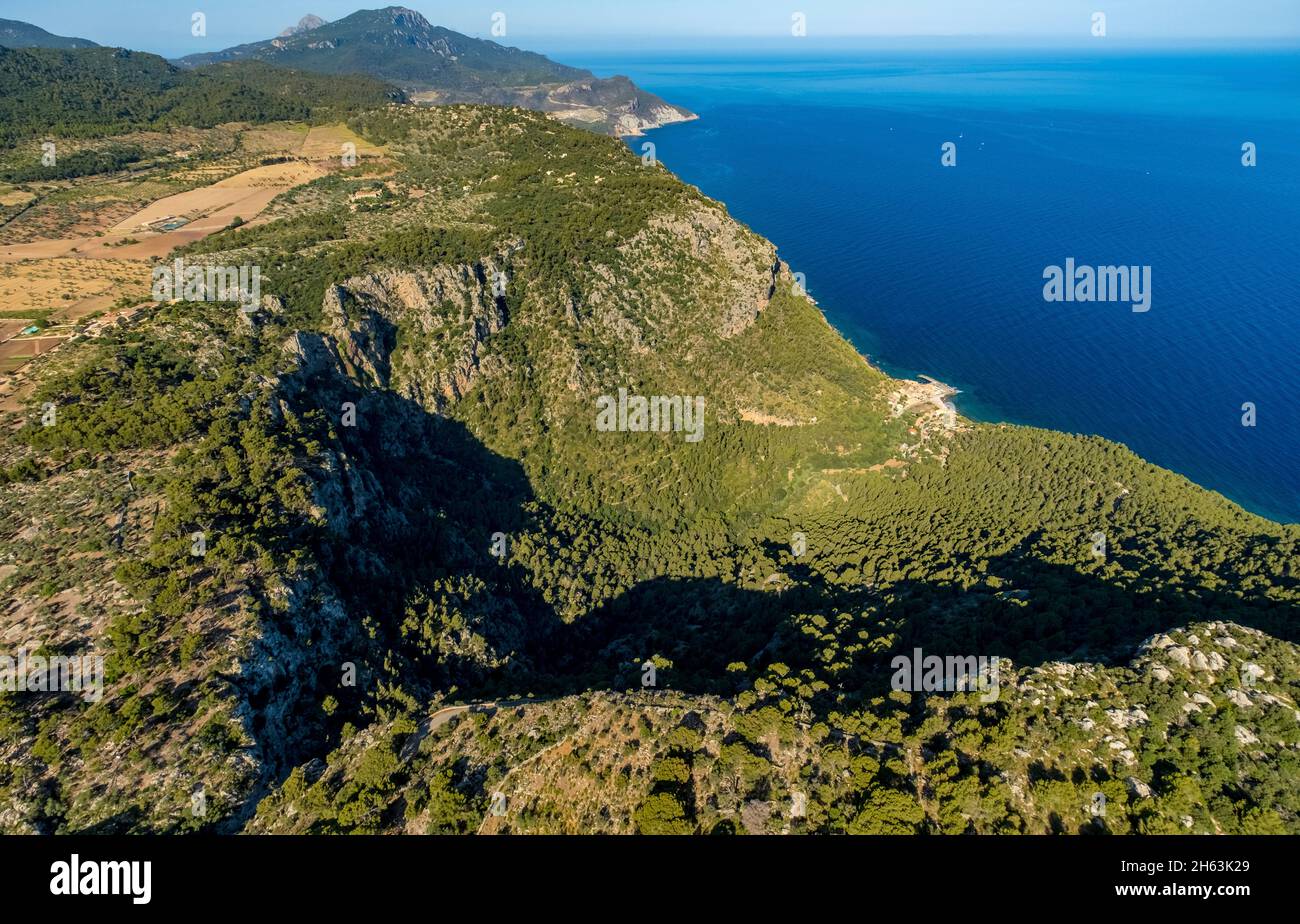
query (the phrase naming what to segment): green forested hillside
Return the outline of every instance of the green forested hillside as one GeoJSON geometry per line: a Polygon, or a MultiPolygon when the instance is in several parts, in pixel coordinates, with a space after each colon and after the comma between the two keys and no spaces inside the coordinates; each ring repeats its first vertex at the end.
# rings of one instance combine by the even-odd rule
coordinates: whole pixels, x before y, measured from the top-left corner
{"type": "Polygon", "coordinates": [[[1298,528],[1265,521],[1106,440],[948,418],[921,384],[893,381],[860,358],[800,292],[771,244],[732,220],[722,207],[616,143],[519,110],[457,106],[358,112],[350,127],[389,150],[396,170],[364,209],[349,198],[375,181],[359,172],[327,177],[278,198],[262,224],[226,230],[189,248],[187,259],[262,266],[268,298],[251,322],[234,305],[176,302],[52,354],[0,454],[10,495],[1,521],[13,565],[4,587],[53,649],[108,651],[111,683],[103,701],[0,699],[6,830],[433,831],[936,833],[1300,832],[1298,528]],[[596,399],[619,391],[704,398],[704,435],[598,431],[596,399]],[[895,690],[892,658],[913,651],[1000,659],[998,694],[895,690]],[[447,704],[474,705],[448,720],[447,704]]]}
{"type": "Polygon", "coordinates": [[[417,12],[399,6],[373,10],[359,10],[339,20],[323,24],[299,34],[242,45],[219,52],[191,55],[181,61],[186,66],[201,66],[221,62],[255,60],[286,67],[331,74],[369,74],[400,85],[462,89],[521,86],[564,82],[592,76],[589,72],[555,63],[542,55],[470,37],[430,23],[417,12]]]}
{"type": "Polygon", "coordinates": [[[0,19],[0,47],[15,48],[89,48],[96,47],[96,43],[83,39],[55,35],[29,23],[7,19],[0,19]]]}
{"type": "Polygon", "coordinates": [[[0,144],[11,145],[24,138],[99,137],[133,129],[178,126],[207,127],[233,121],[268,121],[341,115],[405,98],[399,90],[373,78],[352,75],[326,77],[289,71],[254,62],[221,65],[194,71],[180,70],[156,55],[109,48],[67,50],[39,48],[12,49],[0,47],[0,144]]]}

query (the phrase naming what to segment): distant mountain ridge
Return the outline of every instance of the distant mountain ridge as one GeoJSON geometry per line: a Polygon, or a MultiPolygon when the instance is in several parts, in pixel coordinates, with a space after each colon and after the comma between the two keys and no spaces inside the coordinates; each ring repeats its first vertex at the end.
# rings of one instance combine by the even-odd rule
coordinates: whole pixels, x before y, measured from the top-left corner
{"type": "Polygon", "coordinates": [[[252,58],[280,65],[327,73],[363,72],[416,89],[449,88],[467,89],[484,85],[518,86],[572,80],[587,76],[587,72],[554,63],[543,56],[473,38],[430,24],[420,13],[401,7],[391,7],[380,10],[361,10],[342,19],[288,35],[213,52],[189,55],[176,62],[185,67],[252,58]]]}
{"type": "Polygon", "coordinates": [[[28,137],[45,136],[92,138],[149,127],[180,126],[210,127],[224,122],[311,119],[314,114],[334,118],[353,112],[407,101],[405,94],[395,86],[365,75],[329,76],[274,67],[259,61],[220,64],[192,71],[179,68],[152,54],[116,48],[64,49],[0,47],[0,148],[28,137]]]}
{"type": "Polygon", "coordinates": [[[42,48],[75,49],[100,47],[96,43],[86,39],[56,35],[32,24],[16,20],[0,19],[0,47],[15,48],[42,48]]]}
{"type": "Polygon", "coordinates": [[[311,14],[276,38],[217,51],[187,56],[174,63],[186,68],[214,63],[253,59],[276,65],[327,74],[362,73],[394,83],[411,93],[414,99],[429,103],[478,102],[512,105],[548,112],[563,120],[613,134],[636,135],[649,128],[694,118],[694,114],[641,90],[625,77],[600,79],[588,71],[554,62],[542,55],[482,39],[476,39],[430,23],[422,14],[402,6],[375,10],[362,10],[331,23],[311,14]]]}

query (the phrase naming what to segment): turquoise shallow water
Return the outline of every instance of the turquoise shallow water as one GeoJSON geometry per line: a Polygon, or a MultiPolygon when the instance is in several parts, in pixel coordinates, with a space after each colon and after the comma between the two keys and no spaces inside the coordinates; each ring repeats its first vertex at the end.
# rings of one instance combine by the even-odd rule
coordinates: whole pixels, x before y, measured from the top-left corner
{"type": "Polygon", "coordinates": [[[670,170],[728,205],[734,215],[774,241],[830,318],[870,358],[895,374],[930,374],[963,390],[956,403],[969,416],[1107,436],[1267,517],[1300,522],[1300,283],[1300,50],[1275,48],[1219,51],[893,51],[877,48],[802,55],[603,52],[562,58],[601,74],[626,73],[644,87],[701,114],[698,122],[670,126],[629,142],[637,152],[647,139],[670,170]],[[1044,301],[1043,270],[1073,257],[1078,264],[1151,266],[1152,309],[1136,314],[1127,304],[1044,301]],[[956,143],[957,167],[940,166],[941,144],[956,143]],[[1244,141],[1257,145],[1258,167],[1241,166],[1244,141]],[[1256,404],[1257,426],[1241,426],[1245,402],[1256,404]]]}

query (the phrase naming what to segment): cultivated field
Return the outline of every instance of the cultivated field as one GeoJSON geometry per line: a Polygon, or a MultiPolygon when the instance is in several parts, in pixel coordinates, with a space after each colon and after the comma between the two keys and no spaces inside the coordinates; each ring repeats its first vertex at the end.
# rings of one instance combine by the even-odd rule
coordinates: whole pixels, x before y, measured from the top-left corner
{"type": "Polygon", "coordinates": [[[256,216],[280,193],[324,175],[326,171],[317,165],[292,161],[254,168],[203,187],[163,198],[119,221],[100,236],[66,238],[0,247],[0,262],[77,256],[81,258],[151,260],[166,256],[176,247],[193,242],[225,228],[237,218],[247,221],[256,216]],[[163,230],[162,225],[173,221],[185,224],[172,230],[163,230]]]}
{"type": "Polygon", "coordinates": [[[150,266],[141,262],[119,259],[100,260],[70,259],[49,259],[0,264],[0,310],[6,318],[27,317],[34,320],[47,316],[52,322],[77,320],[124,297],[143,299],[149,295],[150,266]]]}
{"type": "Polygon", "coordinates": [[[296,153],[307,160],[318,161],[334,160],[337,164],[343,152],[343,144],[350,142],[354,145],[358,157],[379,156],[385,153],[383,148],[375,146],[366,141],[343,125],[333,125],[312,127],[301,147],[296,153]]]}
{"type": "Polygon", "coordinates": [[[368,143],[342,125],[320,126],[287,123],[253,128],[235,124],[204,132],[139,133],[121,138],[146,150],[153,161],[126,171],[69,181],[26,184],[22,187],[0,184],[0,255],[0,378],[0,403],[10,403],[19,384],[9,374],[85,327],[84,320],[103,314],[108,321],[150,298],[151,268],[172,251],[240,222],[256,224],[276,196],[343,168],[344,144],[354,144],[358,159],[382,157],[384,150],[368,143]]]}

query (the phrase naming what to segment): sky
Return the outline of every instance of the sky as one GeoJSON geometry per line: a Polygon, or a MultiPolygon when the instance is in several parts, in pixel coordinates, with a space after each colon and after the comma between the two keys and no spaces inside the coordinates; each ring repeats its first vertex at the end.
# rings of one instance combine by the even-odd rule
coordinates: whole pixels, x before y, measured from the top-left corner
{"type": "MultiPolygon", "coordinates": [[[[553,48],[636,49],[650,42],[664,47],[723,46],[791,38],[792,15],[804,14],[808,42],[878,37],[923,36],[963,36],[987,40],[1063,42],[1087,41],[1094,11],[1106,13],[1107,37],[1120,41],[1155,42],[1174,40],[1224,41],[1267,38],[1300,38],[1300,0],[889,0],[481,0],[409,0],[405,4],[436,24],[479,37],[491,37],[493,13],[505,13],[505,44],[546,51],[553,48]]],[[[384,0],[0,0],[0,17],[32,22],[52,32],[173,56],[270,38],[309,12],[334,21],[359,8],[378,8],[384,0]],[[206,14],[207,37],[191,36],[191,16],[196,10],[206,14]]]]}

